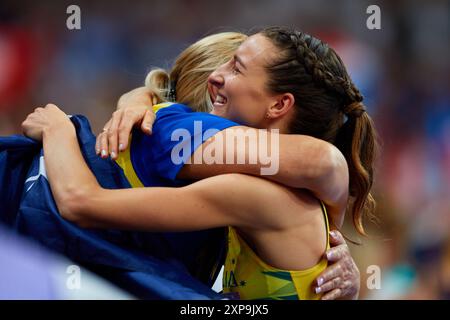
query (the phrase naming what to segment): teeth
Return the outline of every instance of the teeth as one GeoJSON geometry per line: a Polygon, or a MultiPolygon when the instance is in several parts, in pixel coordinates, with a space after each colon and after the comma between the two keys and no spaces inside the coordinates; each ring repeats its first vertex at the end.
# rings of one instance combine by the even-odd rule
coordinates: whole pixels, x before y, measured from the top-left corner
{"type": "Polygon", "coordinates": [[[225,103],[226,99],[223,97],[219,95],[217,95],[215,102],[218,103],[222,104],[225,103]]]}

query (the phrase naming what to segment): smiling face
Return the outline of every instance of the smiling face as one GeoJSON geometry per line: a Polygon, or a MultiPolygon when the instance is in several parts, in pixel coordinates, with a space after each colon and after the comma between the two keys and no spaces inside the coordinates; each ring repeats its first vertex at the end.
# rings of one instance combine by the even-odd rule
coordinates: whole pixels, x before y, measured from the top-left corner
{"type": "Polygon", "coordinates": [[[208,77],[208,88],[213,104],[212,114],[224,117],[242,124],[258,128],[267,128],[267,122],[266,115],[271,106],[277,103],[277,96],[269,92],[266,87],[268,75],[265,67],[274,59],[277,51],[275,47],[270,40],[259,33],[248,38],[237,50],[233,58],[229,61],[221,66],[208,77]]]}

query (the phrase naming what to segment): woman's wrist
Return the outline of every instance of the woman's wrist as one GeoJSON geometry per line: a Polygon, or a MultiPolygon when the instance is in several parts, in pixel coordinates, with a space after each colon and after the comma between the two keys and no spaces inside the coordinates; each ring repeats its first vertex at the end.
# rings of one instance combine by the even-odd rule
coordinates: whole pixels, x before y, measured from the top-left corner
{"type": "Polygon", "coordinates": [[[145,87],[140,87],[133,90],[122,95],[119,99],[117,106],[117,110],[124,109],[129,107],[134,108],[132,107],[142,106],[146,108],[151,108],[153,104],[152,93],[145,87]]]}
{"type": "Polygon", "coordinates": [[[43,128],[42,134],[44,139],[47,137],[58,135],[76,135],[76,133],[75,128],[70,120],[62,122],[54,123],[43,128]]]}

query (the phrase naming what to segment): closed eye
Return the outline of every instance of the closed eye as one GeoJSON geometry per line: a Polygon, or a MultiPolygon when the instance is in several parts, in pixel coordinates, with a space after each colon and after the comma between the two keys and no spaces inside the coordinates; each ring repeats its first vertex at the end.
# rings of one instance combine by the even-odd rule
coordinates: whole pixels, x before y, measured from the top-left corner
{"type": "Polygon", "coordinates": [[[232,70],[233,74],[240,74],[241,72],[239,68],[238,69],[237,64],[235,59],[233,59],[232,66],[232,70]]]}

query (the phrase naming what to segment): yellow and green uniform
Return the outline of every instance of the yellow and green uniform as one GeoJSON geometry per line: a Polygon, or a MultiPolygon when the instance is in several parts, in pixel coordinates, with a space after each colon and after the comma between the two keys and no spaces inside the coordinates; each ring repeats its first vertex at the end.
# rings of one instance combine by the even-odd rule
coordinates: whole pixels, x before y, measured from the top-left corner
{"type": "MultiPolygon", "coordinates": [[[[271,266],[262,261],[244,240],[238,234],[237,230],[233,227],[228,227],[228,250],[225,262],[223,282],[223,293],[228,294],[240,299],[247,300],[259,299],[288,300],[308,300],[319,299],[320,295],[316,294],[313,290],[312,285],[314,281],[327,267],[327,261],[324,257],[318,264],[308,269],[299,271],[293,271],[278,269],[271,266]]],[[[321,202],[322,210],[325,218],[327,235],[327,249],[329,249],[329,225],[325,205],[321,202]]]]}

